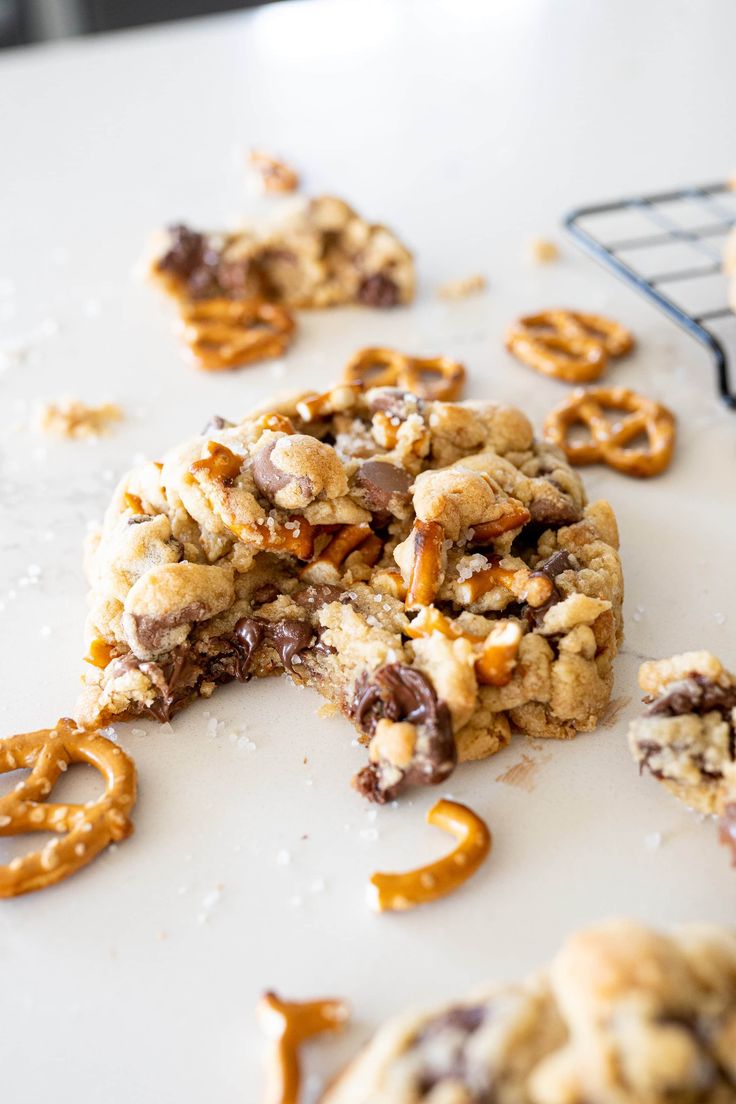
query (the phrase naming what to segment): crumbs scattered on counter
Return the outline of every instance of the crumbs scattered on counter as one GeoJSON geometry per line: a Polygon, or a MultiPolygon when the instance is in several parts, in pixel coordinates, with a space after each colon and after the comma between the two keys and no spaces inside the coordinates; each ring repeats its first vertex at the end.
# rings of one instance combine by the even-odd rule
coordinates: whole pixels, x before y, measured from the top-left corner
{"type": "Polygon", "coordinates": [[[440,298],[450,300],[458,300],[466,298],[485,290],[487,286],[487,278],[479,273],[463,278],[447,282],[438,287],[437,293],[440,298]]]}
{"type": "Polygon", "coordinates": [[[37,419],[38,428],[43,432],[66,440],[76,440],[96,438],[108,432],[112,425],[123,419],[123,411],[117,404],[109,403],[93,406],[76,399],[64,399],[45,404],[39,412],[37,419]]]}
{"type": "Polygon", "coordinates": [[[559,259],[560,252],[556,243],[550,240],[539,237],[535,237],[530,239],[527,245],[527,252],[530,259],[536,264],[544,264],[551,263],[559,259]]]}

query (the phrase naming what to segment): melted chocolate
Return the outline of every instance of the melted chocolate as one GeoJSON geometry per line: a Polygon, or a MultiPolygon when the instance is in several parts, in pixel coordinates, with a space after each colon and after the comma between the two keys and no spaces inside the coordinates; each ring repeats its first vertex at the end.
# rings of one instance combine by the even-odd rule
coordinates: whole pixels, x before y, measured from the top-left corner
{"type": "Polygon", "coordinates": [[[559,573],[575,568],[570,555],[566,550],[558,550],[539,565],[531,575],[544,576],[551,580],[553,584],[553,590],[551,596],[542,606],[534,607],[524,604],[521,614],[532,629],[541,625],[548,610],[563,598],[554,582],[559,573]]]}
{"type": "Polygon", "coordinates": [[[720,712],[725,718],[736,706],[736,687],[723,687],[700,674],[694,673],[672,684],[670,689],[651,704],[647,712],[647,716],[676,716],[691,713],[703,714],[715,711],[720,712]]]}
{"type": "Polygon", "coordinates": [[[377,273],[363,280],[358,290],[357,301],[366,306],[377,308],[390,308],[396,306],[399,301],[399,289],[395,282],[387,276],[381,273],[377,273]]]}
{"type": "Polygon", "coordinates": [[[361,493],[362,501],[374,515],[374,519],[380,524],[386,524],[391,518],[394,509],[407,503],[410,499],[409,489],[414,478],[402,468],[389,462],[373,460],[369,460],[360,465],[355,477],[355,485],[361,493]]]}

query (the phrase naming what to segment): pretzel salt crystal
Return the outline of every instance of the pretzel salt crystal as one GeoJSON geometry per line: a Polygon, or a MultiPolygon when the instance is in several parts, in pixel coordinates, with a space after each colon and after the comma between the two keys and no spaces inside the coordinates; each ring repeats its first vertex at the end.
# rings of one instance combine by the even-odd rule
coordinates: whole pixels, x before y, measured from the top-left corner
{"type": "Polygon", "coordinates": [[[601,462],[627,475],[645,479],[659,474],[669,466],[673,455],[676,431],[674,415],[663,405],[631,390],[623,388],[577,389],[569,398],[551,411],[544,423],[544,434],[547,440],[561,449],[572,465],[584,465],[601,462]],[[581,424],[589,430],[590,438],[581,442],[570,440],[569,431],[575,424],[581,424]],[[623,411],[625,415],[612,423],[606,416],[605,410],[623,411]],[[642,434],[648,440],[645,447],[627,447],[642,434]]]}
{"type": "Polygon", "coordinates": [[[265,359],[281,356],[291,343],[296,326],[294,319],[283,306],[260,299],[237,300],[216,298],[180,303],[184,338],[200,366],[207,371],[226,370],[265,359]]]}
{"type": "Polygon", "coordinates": [[[438,899],[454,891],[474,874],[488,855],[491,847],[491,835],[485,822],[466,806],[456,802],[443,799],[436,803],[427,814],[427,822],[452,834],[460,842],[452,852],[436,862],[405,873],[376,873],[371,876],[368,892],[369,903],[378,911],[392,911],[407,910],[438,899]]]}
{"type": "Polygon", "coordinates": [[[425,399],[451,401],[459,398],[465,379],[465,369],[460,363],[444,357],[428,358],[415,358],[387,348],[374,347],[361,350],[353,356],[344,369],[343,376],[344,382],[361,385],[365,389],[376,387],[400,387],[425,399]]]}
{"type": "Polygon", "coordinates": [[[319,1034],[342,1030],[349,1017],[349,1009],[345,1002],[337,999],[326,999],[303,1002],[284,1001],[275,992],[265,992],[259,1001],[257,1013],[262,1029],[273,1044],[268,1055],[267,1084],[264,1104],[298,1104],[301,1078],[298,1048],[306,1040],[319,1034]]]}
{"type": "Polygon", "coordinates": [[[413,555],[407,589],[406,600],[406,608],[410,610],[417,609],[432,603],[442,582],[445,534],[442,526],[438,521],[424,522],[417,519],[414,523],[412,532],[413,546],[413,555]]]}
{"type": "Polygon", "coordinates": [[[129,816],[136,799],[136,774],[133,762],[118,746],[95,731],[84,731],[68,718],[62,718],[54,728],[15,735],[0,741],[0,774],[25,767],[32,772],[10,792],[0,797],[0,835],[8,836],[37,831],[59,833],[59,838],[53,839],[41,849],[0,867],[0,897],[6,898],[45,888],[66,878],[94,859],[110,842],[124,840],[134,830],[129,816]],[[85,804],[55,804],[46,800],[58,778],[72,763],[83,763],[95,767],[105,779],[105,791],[101,797],[85,804]]]}

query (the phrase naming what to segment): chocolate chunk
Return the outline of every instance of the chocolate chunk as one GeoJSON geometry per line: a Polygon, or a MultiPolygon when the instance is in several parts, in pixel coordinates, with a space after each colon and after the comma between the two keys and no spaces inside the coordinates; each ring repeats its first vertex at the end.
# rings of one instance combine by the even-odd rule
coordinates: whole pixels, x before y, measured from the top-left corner
{"type": "Polygon", "coordinates": [[[394,307],[399,301],[399,289],[395,282],[387,276],[381,273],[377,273],[363,280],[358,290],[357,301],[366,306],[377,308],[387,308],[394,307]]]}
{"type": "Polygon", "coordinates": [[[416,395],[398,388],[390,387],[382,387],[370,393],[369,407],[372,412],[382,412],[386,414],[403,420],[413,413],[421,413],[425,405],[424,401],[416,395]]]}
{"type": "Polygon", "coordinates": [[[362,463],[355,476],[355,486],[361,491],[361,500],[372,513],[378,515],[378,520],[384,523],[388,521],[396,508],[409,502],[410,498],[409,490],[414,478],[401,467],[386,461],[370,460],[362,463]]]}
{"type": "Polygon", "coordinates": [[[522,615],[532,630],[541,625],[548,610],[560,601],[562,596],[554,582],[557,576],[565,571],[575,569],[570,554],[564,550],[558,550],[544,561],[536,568],[531,577],[538,576],[545,576],[553,582],[553,590],[551,596],[542,606],[532,607],[526,604],[522,607],[522,615]]]}
{"type": "Polygon", "coordinates": [[[647,712],[647,716],[676,716],[691,713],[704,714],[715,711],[720,712],[724,717],[736,707],[736,687],[722,687],[697,672],[689,676],[671,684],[667,691],[651,704],[647,712]]]}
{"type": "Polygon", "coordinates": [[[276,600],[280,593],[278,588],[274,583],[267,582],[258,587],[251,593],[250,600],[252,607],[257,608],[263,605],[268,604],[276,600]]]}
{"type": "MultiPolygon", "coordinates": [[[[559,527],[575,523],[582,519],[582,511],[564,491],[551,489],[547,494],[543,491],[532,499],[528,506],[531,517],[531,521],[549,527],[559,527]]],[[[547,483],[547,487],[551,487],[551,483],[547,483]]]]}
{"type": "Polygon", "coordinates": [[[417,728],[417,740],[413,758],[398,782],[384,783],[381,763],[371,763],[360,772],[354,781],[356,788],[370,799],[382,803],[392,800],[408,785],[436,784],[447,778],[454,768],[457,758],[450,713],[446,703],[440,702],[430,681],[422,672],[403,664],[390,664],[376,670],[370,679],[364,677],[357,686],[351,707],[351,716],[362,731],[372,734],[379,719],[409,722],[417,728]]]}
{"type": "Polygon", "coordinates": [[[312,498],[314,491],[313,485],[309,477],[292,475],[281,470],[271,460],[272,453],[281,438],[270,442],[255,454],[252,464],[252,473],[256,486],[271,502],[278,492],[289,485],[296,484],[301,487],[306,499],[312,498]]]}
{"type": "Polygon", "coordinates": [[[170,614],[158,617],[143,615],[134,617],[137,641],[147,653],[157,653],[166,642],[167,634],[173,629],[185,624],[206,619],[210,611],[202,602],[194,602],[170,614]]]}
{"type": "Polygon", "coordinates": [[[721,843],[731,848],[732,858],[732,865],[736,867],[736,802],[730,802],[725,805],[719,824],[719,838],[721,843]]]}
{"type": "Polygon", "coordinates": [[[314,584],[299,589],[292,596],[294,602],[305,609],[316,610],[327,604],[340,600],[344,593],[339,587],[326,584],[314,584]]]}
{"type": "Polygon", "coordinates": [[[307,622],[296,619],[284,619],[280,621],[272,622],[257,617],[243,617],[236,623],[234,630],[234,642],[241,659],[238,677],[242,682],[247,678],[249,667],[255,652],[264,642],[269,643],[278,654],[284,668],[291,671],[294,657],[306,649],[315,634],[307,622]]]}
{"type": "Polygon", "coordinates": [[[201,435],[205,436],[212,432],[232,427],[236,424],[218,415],[212,415],[201,431],[201,435]]]}
{"type": "Polygon", "coordinates": [[[206,246],[205,236],[192,230],[181,224],[169,227],[170,243],[169,248],[156,264],[160,271],[168,272],[177,277],[186,280],[199,268],[203,265],[206,246]]]}
{"type": "Polygon", "coordinates": [[[174,650],[166,663],[158,663],[139,661],[137,665],[142,673],[149,678],[160,694],[152,704],[143,707],[141,711],[149,714],[161,723],[166,723],[195,695],[203,674],[201,666],[193,660],[190,648],[185,644],[174,650]]]}
{"type": "Polygon", "coordinates": [[[471,1057],[467,1052],[468,1041],[487,1019],[487,1010],[483,1005],[452,1008],[428,1023],[412,1042],[412,1049],[421,1052],[421,1066],[418,1089],[424,1096],[442,1082],[453,1081],[473,1088],[473,1096],[467,1098],[475,1104],[484,1104],[493,1100],[495,1095],[487,1095],[493,1088],[487,1081],[488,1073],[482,1067],[473,1067],[471,1057]]]}

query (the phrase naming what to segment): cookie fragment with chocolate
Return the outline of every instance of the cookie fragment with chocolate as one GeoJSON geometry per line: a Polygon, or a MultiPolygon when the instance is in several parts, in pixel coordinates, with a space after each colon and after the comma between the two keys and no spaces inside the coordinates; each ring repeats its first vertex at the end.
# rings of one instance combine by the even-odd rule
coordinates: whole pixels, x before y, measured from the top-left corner
{"type": "Polygon", "coordinates": [[[351,720],[367,750],[367,762],[353,783],[371,801],[390,802],[411,786],[441,784],[460,762],[486,757],[508,743],[514,730],[562,739],[593,728],[610,695],[613,657],[620,641],[622,588],[615,519],[607,502],[588,504],[582,483],[556,451],[537,441],[522,412],[490,402],[457,403],[418,397],[399,388],[338,386],[323,394],[311,392],[281,398],[235,422],[219,418],[156,462],[140,465],[121,480],[100,531],[91,537],[87,565],[91,588],[85,687],[78,714],[89,725],[145,715],[167,721],[196,697],[209,697],[220,684],[280,674],[319,693],[351,720]]]}
{"type": "Polygon", "coordinates": [[[648,772],[684,803],[700,812],[721,816],[721,839],[733,848],[736,862],[736,835],[734,831],[736,799],[736,677],[723,667],[721,661],[706,651],[679,654],[664,660],[646,662],[640,667],[639,684],[645,694],[646,714],[630,723],[629,738],[631,752],[641,771],[648,772]]]}

